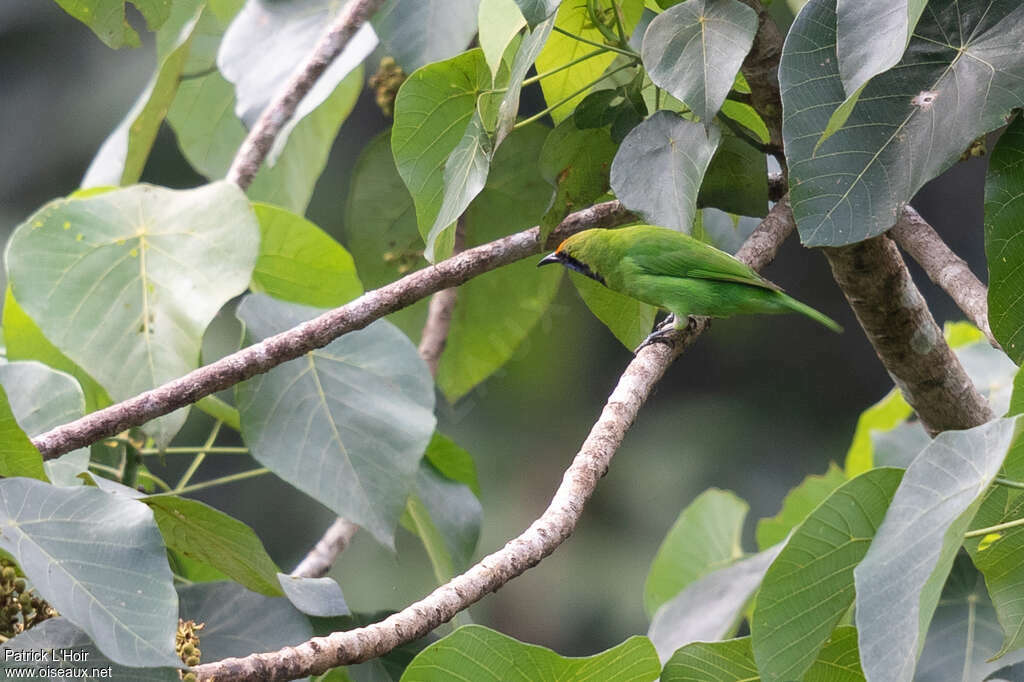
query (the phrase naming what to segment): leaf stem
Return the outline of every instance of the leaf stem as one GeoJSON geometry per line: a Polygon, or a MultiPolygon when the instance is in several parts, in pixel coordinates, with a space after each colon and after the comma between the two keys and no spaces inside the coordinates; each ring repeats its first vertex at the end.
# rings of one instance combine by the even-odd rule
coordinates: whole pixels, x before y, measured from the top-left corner
{"type": "MultiPolygon", "coordinates": [[[[171,491],[171,487],[159,477],[141,468],[138,472],[139,477],[148,479],[166,491],[171,491]]],[[[119,469],[98,463],[94,462],[89,462],[89,468],[105,472],[117,477],[120,473],[119,469]]]]}
{"type": "Polygon", "coordinates": [[[724,114],[719,113],[716,118],[738,137],[742,141],[764,154],[775,154],[777,150],[770,145],[765,144],[751,136],[744,127],[724,114]]]}
{"type": "Polygon", "coordinates": [[[525,126],[549,114],[581,94],[585,92],[601,81],[627,68],[632,68],[636,66],[634,62],[619,67],[605,74],[576,91],[534,115],[520,121],[513,126],[514,130],[525,126]]]}
{"type": "Polygon", "coordinates": [[[226,425],[236,431],[241,431],[240,420],[240,416],[238,410],[223,400],[213,395],[207,395],[196,403],[197,407],[210,416],[221,421],[226,425]]]}
{"type": "Polygon", "coordinates": [[[191,454],[199,452],[205,452],[208,454],[249,454],[249,448],[241,446],[226,446],[205,448],[201,446],[184,446],[180,447],[172,447],[166,448],[162,451],[156,448],[144,448],[140,452],[145,455],[168,454],[191,454]]]}
{"type": "Polygon", "coordinates": [[[1024,489],[1024,482],[1014,480],[1001,477],[997,477],[994,479],[994,483],[1006,487],[1018,489],[1024,489]]]}
{"type": "Polygon", "coordinates": [[[1024,526],[1024,518],[1022,518],[1000,524],[971,531],[965,533],[964,537],[967,538],[982,537],[989,534],[1022,526],[1024,526]]]}
{"type": "Polygon", "coordinates": [[[174,491],[179,492],[186,487],[187,484],[207,456],[208,449],[212,447],[218,435],[223,422],[219,420],[215,422],[203,447],[195,456],[175,487],[174,491]]]}
{"type": "Polygon", "coordinates": [[[218,478],[187,486],[179,490],[169,491],[148,496],[150,497],[186,494],[221,485],[235,482],[264,475],[271,472],[269,469],[261,467],[218,478]]]}
{"type": "Polygon", "coordinates": [[[631,50],[624,49],[620,47],[604,44],[576,35],[557,26],[553,26],[553,30],[580,42],[621,54],[635,59],[639,59],[640,55],[631,50]]]}
{"type": "MultiPolygon", "coordinates": [[[[607,46],[588,53],[569,62],[542,73],[537,74],[523,80],[522,85],[526,86],[567,69],[591,58],[611,51],[607,46]]],[[[505,88],[501,90],[506,90],[509,88],[505,88]]]]}

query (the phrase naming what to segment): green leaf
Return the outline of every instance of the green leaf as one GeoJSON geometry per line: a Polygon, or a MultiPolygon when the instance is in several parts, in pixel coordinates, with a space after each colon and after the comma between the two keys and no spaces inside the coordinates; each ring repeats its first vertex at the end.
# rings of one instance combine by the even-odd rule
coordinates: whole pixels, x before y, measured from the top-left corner
{"type": "MultiPolygon", "coordinates": [[[[57,348],[85,371],[118,400],[124,400],[197,368],[203,332],[221,306],[246,288],[256,259],[259,228],[244,196],[236,186],[221,182],[191,190],[173,191],[145,184],[86,198],[53,200],[16,229],[8,245],[7,263],[14,298],[57,348]]],[[[149,423],[148,430],[160,446],[166,445],[184,422],[188,410],[181,410],[149,423]]]]}
{"type": "Polygon", "coordinates": [[[893,389],[879,402],[865,410],[859,417],[852,442],[845,458],[846,476],[851,478],[874,467],[873,445],[871,435],[873,431],[884,431],[891,430],[912,414],[913,410],[907,403],[898,389],[893,389]]]}
{"type": "Polygon", "coordinates": [[[40,652],[68,649],[85,657],[81,660],[87,661],[87,667],[103,671],[103,678],[117,682],[178,682],[181,678],[177,670],[171,667],[157,668],[130,667],[118,665],[105,656],[87,634],[63,617],[56,617],[44,621],[9,640],[0,647],[0,659],[5,661],[4,669],[7,676],[13,678],[20,672],[34,671],[33,679],[53,675],[54,665],[53,659],[37,660],[40,652]]]}
{"type": "Polygon", "coordinates": [[[14,298],[9,284],[7,286],[2,314],[3,332],[8,361],[37,360],[48,366],[71,375],[76,379],[84,392],[86,403],[86,411],[92,411],[108,405],[112,402],[106,392],[83,370],[49,342],[35,323],[24,311],[14,298]]]}
{"type": "Polygon", "coordinates": [[[350,612],[346,603],[340,585],[331,577],[312,578],[287,575],[283,573],[277,573],[279,582],[290,602],[297,608],[305,614],[318,617],[331,617],[348,615],[350,612]]]}
{"type": "MultiPolygon", "coordinates": [[[[36,362],[8,362],[0,366],[0,384],[7,393],[10,411],[26,434],[37,435],[57,426],[70,422],[83,416],[86,411],[85,401],[80,387],[73,377],[36,362]]],[[[81,481],[76,480],[72,483],[69,479],[80,473],[88,462],[89,450],[84,448],[73,451],[60,458],[41,463],[48,475],[41,477],[35,463],[40,457],[33,446],[32,463],[19,474],[3,472],[4,476],[22,475],[43,480],[50,480],[59,485],[79,485],[81,481]]],[[[21,439],[15,438],[2,440],[13,446],[21,439]]]]}
{"type": "Polygon", "coordinates": [[[751,631],[755,658],[763,680],[800,680],[817,658],[833,630],[854,602],[854,569],[866,553],[903,475],[900,469],[880,468],[868,471],[838,488],[800,524],[765,575],[753,616],[751,631]]]}
{"type": "Polygon", "coordinates": [[[653,618],[648,634],[662,660],[667,660],[677,648],[695,641],[714,641],[727,637],[734,632],[745,607],[760,585],[766,571],[783,547],[779,545],[707,574],[691,583],[680,593],[660,607],[653,618]]]}
{"type": "MultiPolygon", "coordinates": [[[[759,682],[761,678],[754,660],[750,637],[709,643],[701,642],[692,643],[678,650],[667,663],[660,682],[759,682]]],[[[832,633],[817,659],[802,678],[803,682],[863,682],[864,678],[860,667],[857,646],[857,633],[854,627],[844,626],[838,628],[832,633]]]]}
{"type": "Polygon", "coordinates": [[[743,556],[740,542],[744,520],[749,509],[748,504],[730,492],[712,488],[702,493],[682,511],[663,541],[653,561],[644,586],[644,607],[649,616],[688,585],[702,576],[729,565],[743,556]]]}
{"type": "Polygon", "coordinates": [[[1024,7],[1015,0],[992,0],[983,11],[953,0],[935,0],[927,6],[900,64],[870,81],[843,127],[817,146],[833,112],[846,98],[836,61],[835,0],[811,0],[800,13],[786,40],[779,72],[783,104],[783,132],[789,165],[792,207],[803,242],[809,246],[849,244],[880,234],[892,226],[900,210],[925,183],[955,163],[970,142],[986,132],[1004,125],[1009,111],[1024,104],[1024,94],[1017,85],[1024,76],[1024,53],[1010,47],[1024,43],[1024,7]]]}
{"type": "Polygon", "coordinates": [[[698,207],[713,207],[729,213],[745,216],[765,217],[768,209],[767,156],[726,128],[722,128],[720,142],[705,172],[696,201],[698,207]]]}
{"type": "Polygon", "coordinates": [[[446,682],[453,679],[470,680],[477,682],[505,682],[513,677],[526,680],[554,680],[569,682],[599,679],[603,682],[637,682],[655,680],[660,672],[660,666],[654,649],[645,637],[633,636],[614,648],[592,656],[579,658],[564,657],[547,648],[523,643],[483,626],[469,625],[457,629],[453,633],[430,645],[415,657],[402,675],[401,682],[446,682]]]}
{"type": "Polygon", "coordinates": [[[784,540],[792,529],[799,525],[827,498],[838,488],[848,480],[842,470],[832,462],[824,475],[808,475],[802,483],[787,494],[783,502],[781,510],[774,517],[761,519],[757,524],[756,535],[758,548],[762,550],[784,540]]]}
{"type": "Polygon", "coordinates": [[[867,554],[855,571],[856,599],[856,617],[863,663],[867,676],[899,681],[912,679],[916,657],[939,599],[940,593],[965,532],[981,502],[981,496],[998,472],[1015,433],[1017,418],[996,420],[968,430],[942,432],[910,465],[867,554]]]}
{"type": "Polygon", "coordinates": [[[93,487],[60,488],[26,478],[0,479],[0,548],[12,554],[39,594],[66,618],[83,629],[111,661],[130,666],[181,666],[173,646],[179,611],[164,547],[151,512],[144,505],[123,496],[107,494],[93,487]]]}
{"type": "Polygon", "coordinates": [[[708,126],[721,107],[752,44],[759,20],[755,11],[736,0],[690,0],[669,8],[653,20],[643,38],[642,55],[644,65],[652,81],[688,106],[708,126]]]}
{"type": "Polygon", "coordinates": [[[899,62],[928,0],[838,0],[836,22],[838,65],[845,93],[856,93],[873,77],[888,70],[899,62]]]}
{"type": "Polygon", "coordinates": [[[612,290],[589,278],[578,273],[570,271],[570,278],[579,295],[590,310],[613,334],[631,352],[650,334],[657,312],[657,308],[612,290]]]}
{"type": "MultiPolygon", "coordinates": [[[[365,286],[371,289],[390,283],[410,271],[428,265],[422,257],[423,243],[417,227],[415,209],[412,198],[397,171],[391,151],[390,133],[386,131],[376,137],[366,146],[355,165],[345,209],[345,242],[356,263],[357,269],[365,286]]],[[[424,299],[387,317],[416,342],[427,315],[428,300],[424,299]]]]}
{"type": "Polygon", "coordinates": [[[260,248],[250,287],[253,291],[264,293],[279,299],[317,307],[337,307],[362,294],[363,290],[351,255],[329,235],[312,222],[285,209],[262,203],[254,203],[253,208],[259,222],[260,234],[260,248]]]}
{"type": "Polygon", "coordinates": [[[294,646],[310,639],[313,635],[309,620],[286,599],[270,597],[252,592],[234,582],[202,583],[178,588],[181,605],[181,618],[206,624],[199,634],[203,661],[216,661],[231,657],[240,657],[259,652],[274,651],[286,646],[294,646]]]}
{"type": "Polygon", "coordinates": [[[707,128],[670,112],[658,111],[631,131],[623,141],[612,163],[610,180],[611,188],[626,207],[642,216],[647,222],[690,234],[697,207],[697,196],[705,173],[719,143],[720,135],[717,127],[707,128]]]}
{"type": "Polygon", "coordinates": [[[169,549],[167,553],[169,565],[176,578],[180,577],[191,583],[227,581],[230,579],[225,574],[209,565],[187,557],[173,550],[169,549]]]}
{"type": "MultiPolygon", "coordinates": [[[[235,86],[235,113],[247,128],[252,128],[263,111],[289,81],[298,66],[308,57],[310,49],[344,5],[330,0],[292,0],[269,2],[262,0],[249,0],[235,17],[225,32],[217,53],[217,66],[221,74],[235,86]]],[[[362,25],[299,103],[295,113],[276,137],[270,159],[271,165],[297,123],[323,103],[345,78],[354,71],[377,46],[378,41],[371,27],[362,25]]]]}
{"type": "Polygon", "coordinates": [[[481,494],[476,467],[471,455],[451,439],[435,431],[423,457],[448,479],[464,484],[479,498],[481,494]]]}
{"type": "MultiPolygon", "coordinates": [[[[950,678],[950,671],[958,671],[958,678],[965,680],[980,680],[1001,667],[1024,659],[1024,651],[1017,650],[997,661],[1002,635],[1000,624],[984,586],[970,560],[962,552],[957,557],[943,590],[939,605],[936,609],[915,673],[915,680],[942,682],[950,678]]],[[[1020,677],[1008,677],[1009,681],[1020,677]]]]}
{"type": "Polygon", "coordinates": [[[494,147],[499,146],[513,129],[516,121],[524,78],[548,40],[555,20],[551,19],[527,31],[515,52],[509,71],[507,88],[501,99],[494,128],[494,147]]]}
{"type": "Polygon", "coordinates": [[[42,457],[19,425],[15,418],[4,387],[0,386],[0,476],[7,477],[19,476],[48,481],[44,468],[42,457]]]}
{"type": "Polygon", "coordinates": [[[388,0],[372,18],[373,27],[380,37],[384,53],[392,57],[408,74],[428,64],[448,59],[465,50],[472,40],[477,30],[478,11],[481,4],[480,0],[388,0]]]}
{"type": "MultiPolygon", "coordinates": [[[[600,49],[561,32],[565,32],[593,42],[604,44],[604,35],[591,21],[587,11],[587,2],[561,2],[558,9],[554,25],[558,32],[553,33],[536,59],[536,69],[538,73],[544,73],[568,64],[600,49]]],[[[567,98],[566,102],[549,112],[556,125],[567,118],[589,90],[590,85],[601,79],[615,58],[615,52],[607,51],[575,64],[543,79],[540,86],[549,107],[567,98]]],[[[618,0],[617,4],[621,8],[624,31],[629,35],[641,17],[643,9],[643,0],[618,0]]],[[[541,20],[533,20],[545,10],[525,7],[523,0],[517,0],[528,22],[533,25],[541,20]]],[[[552,6],[549,0],[546,10],[552,6]]]]}
{"type": "MultiPolygon", "coordinates": [[[[390,324],[381,320],[362,330],[346,334],[325,347],[243,383],[236,388],[237,402],[242,419],[242,434],[254,457],[276,474],[342,516],[367,529],[380,543],[392,548],[395,526],[414,484],[418,463],[434,431],[434,396],[431,375],[408,339],[390,324]]],[[[322,311],[253,294],[243,299],[236,314],[246,326],[247,343],[256,342],[312,318],[322,311]]]]}
{"type": "MultiPolygon", "coordinates": [[[[89,26],[98,37],[111,48],[137,47],[141,44],[138,35],[125,19],[125,10],[126,0],[55,0],[70,15],[89,26]]],[[[132,4],[144,17],[150,31],[156,31],[172,12],[172,4],[170,0],[130,0],[132,4]]]]}
{"type": "Polygon", "coordinates": [[[445,163],[444,174],[444,194],[442,203],[433,224],[425,237],[426,248],[423,255],[431,262],[437,262],[440,253],[446,257],[451,253],[454,237],[455,223],[472,201],[484,188],[487,179],[491,158],[492,146],[478,111],[472,117],[461,140],[451,152],[445,163]]]}
{"type": "Polygon", "coordinates": [[[989,318],[993,333],[1009,356],[1018,364],[1024,362],[1024,274],[1017,269],[1024,256],[1020,227],[1024,218],[1024,118],[1018,116],[1000,138],[992,152],[989,162],[985,188],[985,245],[989,274],[989,318]]]}
{"type": "Polygon", "coordinates": [[[86,187],[131,185],[139,180],[158,131],[175,96],[197,23],[204,7],[202,2],[191,0],[177,3],[171,7],[172,17],[163,30],[164,35],[173,30],[173,37],[167,49],[158,49],[157,64],[155,73],[127,115],[101,146],[86,172],[81,184],[86,187]]]}
{"type": "MultiPolygon", "coordinates": [[[[534,262],[524,260],[474,278],[459,288],[447,343],[438,366],[437,385],[450,403],[456,401],[506,363],[541,318],[555,296],[562,274],[557,271],[538,271],[534,262]]],[[[537,172],[536,163],[547,130],[538,124],[515,130],[495,156],[487,186],[468,208],[465,218],[467,246],[476,246],[530,227],[538,222],[550,189],[537,172]]]]}
{"type": "Polygon", "coordinates": [[[477,136],[467,137],[467,129],[476,115],[478,95],[491,86],[490,72],[481,50],[475,49],[450,59],[426,65],[412,74],[401,86],[395,101],[395,120],[391,135],[391,142],[397,169],[413,197],[416,207],[417,223],[427,245],[427,259],[433,261],[447,257],[451,250],[453,232],[445,229],[448,223],[434,229],[448,191],[448,159],[461,144],[464,152],[473,150],[472,144],[481,142],[477,136]],[[447,235],[440,244],[435,243],[443,230],[447,235]]]}
{"type": "Polygon", "coordinates": [[[159,495],[140,499],[151,509],[167,547],[186,557],[209,565],[251,590],[271,596],[283,595],[276,576],[279,570],[252,529],[242,522],[199,501],[172,496],[159,495]]]}
{"type": "MultiPolygon", "coordinates": [[[[970,538],[965,542],[965,546],[978,570],[985,576],[985,582],[1005,638],[995,657],[1024,646],[1024,568],[1019,560],[1020,552],[1024,551],[1024,527],[1013,527],[997,532],[993,541],[983,544],[984,538],[970,538]]],[[[972,531],[1013,521],[1024,517],[1024,498],[1017,493],[1009,494],[1007,487],[995,486],[988,492],[971,524],[972,531]]]]}
{"type": "Polygon", "coordinates": [[[540,172],[545,179],[555,187],[555,195],[541,221],[540,243],[545,243],[552,230],[571,212],[588,206],[609,190],[609,172],[618,147],[613,141],[607,128],[580,130],[570,118],[561,123],[549,133],[540,153],[540,172]]]}
{"type": "MultiPolygon", "coordinates": [[[[209,178],[224,177],[248,132],[234,113],[235,89],[216,69],[217,48],[225,29],[224,20],[212,12],[205,12],[199,21],[184,73],[195,75],[182,81],[167,116],[184,156],[197,171],[209,178]]],[[[283,150],[279,150],[273,167],[264,163],[247,192],[249,198],[279,205],[301,214],[305,212],[315,184],[325,166],[330,149],[340,127],[352,109],[363,87],[363,71],[360,67],[343,80],[322,105],[295,125],[283,150]]]]}
{"type": "Polygon", "coordinates": [[[478,13],[479,44],[490,67],[492,78],[496,77],[502,62],[502,57],[514,38],[526,26],[526,22],[515,0],[480,0],[478,13]]]}
{"type": "Polygon", "coordinates": [[[562,0],[515,0],[530,28],[544,21],[557,11],[562,0]]]}

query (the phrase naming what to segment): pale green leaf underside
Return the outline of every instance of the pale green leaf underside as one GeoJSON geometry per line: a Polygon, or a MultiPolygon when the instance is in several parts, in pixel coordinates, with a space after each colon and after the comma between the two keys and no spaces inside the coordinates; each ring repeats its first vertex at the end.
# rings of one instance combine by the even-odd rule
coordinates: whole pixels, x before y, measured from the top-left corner
{"type": "MultiPolygon", "coordinates": [[[[414,484],[417,466],[434,430],[434,393],[430,374],[406,336],[384,320],[345,335],[325,347],[239,385],[236,390],[244,437],[254,457],[276,474],[337,513],[365,528],[382,544],[392,547],[395,527],[414,484]]],[[[239,305],[238,315],[245,325],[250,343],[260,340],[310,319],[322,311],[253,294],[239,305]]]]}
{"type": "Polygon", "coordinates": [[[174,635],[177,627],[178,605],[162,539],[148,507],[121,495],[108,494],[92,487],[62,488],[23,478],[0,480],[0,547],[13,555],[39,594],[52,604],[63,616],[84,630],[111,660],[129,666],[181,666],[181,662],[174,653],[174,635]]]}
{"type": "MultiPolygon", "coordinates": [[[[246,289],[255,262],[259,236],[257,224],[243,193],[234,185],[221,182],[191,190],[175,191],[143,184],[83,199],[61,199],[47,204],[18,228],[8,244],[7,261],[13,293],[19,304],[60,351],[96,380],[116,400],[126,399],[184,374],[198,366],[201,340],[205,329],[223,304],[246,289]]],[[[166,445],[185,419],[184,409],[150,424],[150,431],[161,445],[166,445]]]]}
{"type": "Polygon", "coordinates": [[[373,27],[380,37],[384,53],[393,57],[406,73],[411,73],[422,66],[450,58],[466,49],[477,30],[478,9],[482,3],[478,0],[389,0],[372,18],[373,27]]]}

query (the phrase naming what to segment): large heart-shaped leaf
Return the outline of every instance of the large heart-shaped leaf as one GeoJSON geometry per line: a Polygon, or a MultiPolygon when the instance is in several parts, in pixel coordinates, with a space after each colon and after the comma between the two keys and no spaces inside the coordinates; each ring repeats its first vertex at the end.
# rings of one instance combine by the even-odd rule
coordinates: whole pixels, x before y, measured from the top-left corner
{"type": "MultiPolygon", "coordinates": [[[[440,225],[438,218],[447,197],[457,191],[451,183],[461,181],[466,205],[476,194],[470,190],[470,181],[478,193],[486,176],[486,166],[479,163],[482,140],[480,134],[481,126],[466,134],[476,113],[478,96],[491,86],[490,70],[481,50],[475,49],[448,60],[427,65],[413,73],[402,85],[395,102],[395,119],[391,139],[396,166],[415,202],[418,226],[427,246],[427,259],[432,261],[449,255],[453,242],[453,231],[449,226],[454,217],[440,225]],[[448,171],[448,159],[458,147],[462,147],[463,172],[477,170],[475,174],[456,176],[456,170],[448,171]]],[[[451,204],[447,213],[457,217],[462,211],[451,204]]]]}
{"type": "Polygon", "coordinates": [[[4,387],[0,387],[0,476],[7,477],[21,476],[46,481],[47,479],[41,456],[15,418],[4,387]]]}
{"type": "Polygon", "coordinates": [[[66,618],[84,630],[111,660],[129,666],[181,666],[181,661],[174,653],[174,638],[177,626],[178,605],[162,539],[148,507],[122,495],[112,495],[92,487],[60,488],[25,478],[0,479],[0,548],[12,554],[38,592],[66,618]]]}
{"type": "Polygon", "coordinates": [[[789,492],[784,499],[780,512],[773,517],[761,519],[757,524],[756,537],[759,549],[765,549],[785,539],[791,530],[804,521],[812,511],[836,489],[846,481],[846,476],[833,462],[824,475],[808,475],[801,484],[789,492]]]}
{"type": "MultiPolygon", "coordinates": [[[[111,396],[120,401],[187,373],[198,365],[202,334],[221,306],[246,288],[256,259],[259,230],[244,194],[234,185],[222,182],[180,192],[143,185],[86,198],[57,200],[44,207],[15,230],[8,247],[7,262],[14,297],[52,343],[104,387],[111,396]]],[[[166,445],[186,419],[185,409],[152,422],[149,430],[160,445],[166,445]]]]}
{"type": "MultiPolygon", "coordinates": [[[[395,527],[414,484],[418,464],[434,430],[434,390],[429,371],[406,336],[386,321],[379,321],[362,330],[346,334],[329,345],[239,385],[236,390],[243,436],[256,459],[287,481],[339,514],[365,528],[381,543],[392,548],[395,527]]],[[[242,300],[237,315],[246,326],[247,339],[252,343],[304,322],[323,311],[277,301],[256,293],[242,300]]]]}
{"type": "Polygon", "coordinates": [[[659,111],[631,131],[622,142],[611,167],[611,186],[617,196],[627,208],[640,214],[647,222],[690,233],[696,211],[697,196],[705,173],[719,143],[720,135],[717,127],[707,128],[667,111],[659,111]]]}
{"type": "Polygon", "coordinates": [[[555,13],[562,1],[563,0],[514,0],[519,7],[523,16],[531,27],[542,22],[555,13]]]}
{"type": "Polygon", "coordinates": [[[477,30],[478,10],[481,0],[388,0],[375,14],[372,20],[373,26],[380,38],[384,52],[393,58],[408,74],[428,64],[450,58],[466,49],[477,30]]]}
{"type": "Polygon", "coordinates": [[[910,465],[864,559],[854,571],[856,591],[856,621],[865,672],[870,679],[910,680],[913,676],[917,655],[964,534],[981,502],[981,496],[998,472],[1016,432],[1017,418],[997,420],[965,431],[948,431],[939,435],[910,465]]]}
{"type": "Polygon", "coordinates": [[[1024,274],[1018,267],[1024,257],[1024,244],[1020,227],[1024,222],[1024,118],[1018,117],[1001,136],[991,155],[985,189],[985,244],[989,275],[989,289],[988,293],[989,317],[993,333],[1009,356],[1019,364],[1024,360],[1024,274]]]}
{"type": "Polygon", "coordinates": [[[644,65],[653,82],[684,103],[708,126],[721,107],[752,44],[758,25],[757,12],[736,0],[689,0],[671,7],[654,19],[643,37],[642,56],[644,65]]]}
{"type": "Polygon", "coordinates": [[[648,638],[635,636],[615,647],[590,657],[566,658],[547,648],[523,643],[483,626],[469,625],[458,629],[420,652],[407,667],[401,678],[403,682],[445,682],[455,679],[483,682],[504,682],[510,679],[537,680],[576,680],[599,679],[605,682],[637,682],[655,679],[660,671],[660,664],[648,638]],[[495,661],[503,661],[505,665],[495,669],[495,661]]]}
{"type": "Polygon", "coordinates": [[[481,0],[478,13],[478,40],[493,77],[497,75],[505,51],[516,35],[526,26],[526,22],[515,0],[481,0]]]}
{"type": "Polygon", "coordinates": [[[835,0],[811,0],[801,12],[787,37],[779,72],[783,104],[783,132],[789,164],[792,206],[803,243],[812,246],[850,244],[882,233],[895,223],[900,210],[925,183],[953,164],[974,138],[1005,124],[1010,109],[1024,105],[1024,91],[1018,85],[1024,77],[1024,6],[1014,0],[991,0],[984,8],[955,0],[934,0],[927,6],[900,64],[869,82],[843,126],[819,145],[832,113],[846,98],[837,64],[835,0]]]}

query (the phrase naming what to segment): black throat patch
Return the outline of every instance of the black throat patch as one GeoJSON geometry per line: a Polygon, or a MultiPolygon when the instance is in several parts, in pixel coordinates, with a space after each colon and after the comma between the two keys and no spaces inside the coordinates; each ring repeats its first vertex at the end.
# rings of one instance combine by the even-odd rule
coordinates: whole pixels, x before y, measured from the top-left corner
{"type": "Polygon", "coordinates": [[[603,285],[607,286],[604,278],[595,272],[587,265],[573,257],[563,252],[559,254],[562,262],[565,266],[599,282],[603,285]]]}

